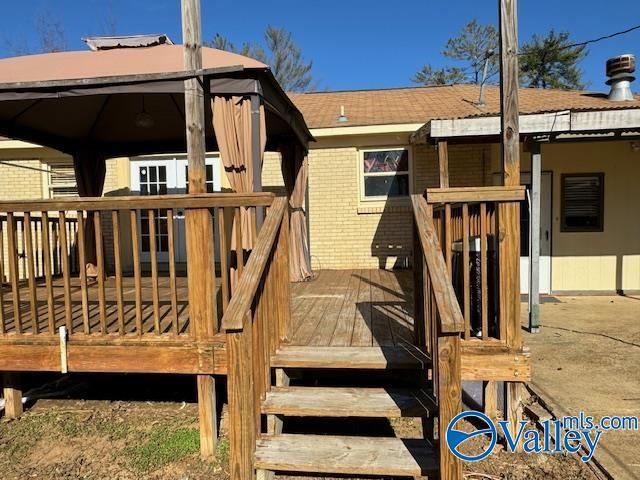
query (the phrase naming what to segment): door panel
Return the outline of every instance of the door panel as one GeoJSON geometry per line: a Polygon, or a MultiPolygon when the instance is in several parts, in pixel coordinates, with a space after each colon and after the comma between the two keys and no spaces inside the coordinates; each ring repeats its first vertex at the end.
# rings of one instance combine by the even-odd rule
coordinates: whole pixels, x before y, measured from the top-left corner
{"type": "MultiPolygon", "coordinates": [[[[165,161],[150,161],[146,162],[134,162],[131,167],[132,191],[141,195],[165,195],[172,192],[175,188],[175,166],[165,161]]],[[[155,227],[156,233],[155,237],[158,261],[164,262],[168,261],[168,221],[166,209],[157,209],[155,213],[155,227]]],[[[149,219],[148,210],[141,210],[138,215],[140,238],[140,250],[141,260],[147,263],[150,259],[150,240],[149,219]]]]}

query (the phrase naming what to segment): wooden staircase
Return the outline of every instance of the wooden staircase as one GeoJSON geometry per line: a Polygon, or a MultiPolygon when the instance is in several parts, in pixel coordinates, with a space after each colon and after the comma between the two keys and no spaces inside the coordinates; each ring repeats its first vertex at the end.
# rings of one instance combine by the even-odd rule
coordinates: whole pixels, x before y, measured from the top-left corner
{"type": "Polygon", "coordinates": [[[437,414],[437,430],[443,432],[461,408],[461,336],[465,325],[433,223],[428,214],[425,199],[414,197],[414,214],[416,226],[415,257],[414,334],[413,345],[386,347],[324,347],[291,345],[291,298],[289,289],[288,240],[288,211],[283,202],[276,201],[270,209],[222,319],[222,328],[225,332],[228,368],[230,476],[233,480],[248,480],[273,477],[273,472],[419,477],[437,476],[443,480],[462,480],[462,465],[445,444],[442,434],[435,443],[427,421],[423,440],[376,436],[380,431],[370,427],[370,437],[359,431],[342,436],[348,419],[357,418],[368,427],[388,417],[415,417],[431,421],[437,414]],[[299,417],[319,418],[314,427],[298,433],[283,432],[283,425],[299,417]],[[312,383],[291,384],[289,373],[298,371],[312,383]],[[337,418],[345,421],[333,432],[328,425],[337,418]],[[331,374],[331,382],[326,381],[327,371],[331,374]],[[314,380],[326,382],[321,387],[314,380]]]}
{"type": "Polygon", "coordinates": [[[312,423],[316,426],[310,433],[298,434],[282,433],[283,422],[292,417],[341,418],[360,418],[366,423],[368,419],[406,417],[428,419],[436,414],[436,407],[430,391],[416,381],[414,386],[388,387],[391,372],[405,373],[416,372],[410,377],[426,379],[426,371],[430,363],[428,358],[414,347],[372,347],[352,348],[282,346],[272,358],[271,363],[276,370],[276,386],[272,386],[261,403],[261,413],[267,415],[267,431],[256,440],[255,466],[262,478],[269,478],[272,472],[299,472],[321,474],[400,476],[412,477],[436,474],[439,461],[436,451],[428,440],[346,435],[327,435],[322,421],[312,423]],[[300,376],[314,383],[316,369],[331,369],[333,378],[341,385],[364,378],[368,386],[377,383],[384,386],[373,387],[349,386],[290,386],[287,370],[292,368],[299,369],[300,376]]]}

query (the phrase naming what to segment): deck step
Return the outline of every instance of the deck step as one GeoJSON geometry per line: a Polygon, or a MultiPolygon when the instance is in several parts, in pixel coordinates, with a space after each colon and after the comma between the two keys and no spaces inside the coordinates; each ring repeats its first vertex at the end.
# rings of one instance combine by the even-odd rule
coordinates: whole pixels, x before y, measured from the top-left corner
{"type": "Polygon", "coordinates": [[[302,417],[306,416],[329,417],[380,417],[384,418],[401,417],[430,417],[436,409],[434,402],[428,393],[415,389],[362,388],[292,387],[272,387],[262,405],[262,413],[302,417]]]}
{"type": "Polygon", "coordinates": [[[291,346],[287,345],[280,348],[272,359],[272,367],[295,368],[347,369],[426,369],[431,363],[429,357],[423,352],[412,346],[403,347],[399,346],[393,347],[328,347],[306,346],[291,346]]]}
{"type": "Polygon", "coordinates": [[[265,436],[258,440],[255,457],[257,469],[274,471],[356,475],[416,476],[434,474],[437,468],[437,456],[432,446],[424,440],[407,440],[392,438],[285,434],[274,436],[265,436]]]}

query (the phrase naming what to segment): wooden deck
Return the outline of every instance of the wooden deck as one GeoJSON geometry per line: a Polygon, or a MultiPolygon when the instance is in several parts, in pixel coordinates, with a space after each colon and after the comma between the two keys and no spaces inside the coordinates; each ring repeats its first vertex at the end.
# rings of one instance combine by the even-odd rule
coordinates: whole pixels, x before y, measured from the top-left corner
{"type": "Polygon", "coordinates": [[[316,272],[317,278],[312,282],[292,284],[292,346],[332,346],[336,347],[399,346],[413,343],[413,281],[411,271],[399,270],[368,270],[324,270],[316,272]]]}
{"type": "MultiPolygon", "coordinates": [[[[160,321],[160,334],[173,333],[173,312],[170,297],[170,278],[161,276],[158,280],[158,313],[160,321]]],[[[154,333],[155,324],[154,320],[153,281],[151,277],[141,277],[141,305],[143,334],[154,333]]],[[[123,277],[123,298],[124,330],[125,334],[136,333],[136,307],[134,277],[123,277]]],[[[107,333],[114,333],[118,331],[118,316],[115,280],[112,276],[105,279],[105,306],[107,333]]],[[[188,297],[186,277],[176,277],[178,333],[183,334],[188,331],[188,297]]],[[[82,293],[79,279],[73,278],[71,282],[71,306],[73,332],[82,333],[84,327],[82,298],[82,293]]],[[[88,295],[89,330],[93,333],[100,331],[100,315],[98,282],[89,280],[87,289],[88,295]]],[[[49,332],[47,294],[44,282],[39,282],[36,289],[37,303],[37,327],[39,333],[57,333],[49,332]]],[[[28,282],[22,282],[20,290],[20,304],[22,332],[29,334],[34,332],[34,323],[32,319],[28,282]]],[[[65,325],[65,312],[64,289],[62,278],[58,278],[53,281],[53,302],[55,318],[54,328],[65,325]]],[[[2,306],[4,314],[6,334],[16,333],[16,324],[14,320],[14,310],[11,287],[5,284],[2,288],[2,306]]]]}

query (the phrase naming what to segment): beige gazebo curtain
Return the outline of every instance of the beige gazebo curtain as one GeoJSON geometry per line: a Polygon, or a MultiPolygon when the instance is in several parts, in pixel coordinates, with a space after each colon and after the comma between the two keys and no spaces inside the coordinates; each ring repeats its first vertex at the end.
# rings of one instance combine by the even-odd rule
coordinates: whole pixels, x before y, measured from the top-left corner
{"type": "Polygon", "coordinates": [[[289,200],[290,210],[290,278],[293,282],[306,281],[313,276],[310,263],[306,217],[304,206],[307,187],[308,169],[308,161],[306,149],[297,141],[281,145],[280,150],[282,158],[281,165],[282,173],[289,200]]]}
{"type": "MultiPolygon", "coordinates": [[[[216,96],[212,99],[213,125],[222,161],[232,189],[237,193],[252,192],[254,188],[253,181],[253,127],[251,107],[251,98],[247,96],[232,96],[228,97],[216,96]]],[[[248,210],[241,208],[242,252],[236,252],[236,228],[234,220],[230,242],[231,256],[230,260],[231,272],[231,287],[235,285],[237,277],[238,254],[245,260],[253,246],[254,240],[253,236],[254,228],[252,216],[248,210]]],[[[259,135],[260,161],[262,161],[266,144],[266,131],[264,107],[260,104],[259,121],[259,135]]]]}
{"type": "MultiPolygon", "coordinates": [[[[102,196],[106,173],[106,160],[103,155],[90,148],[81,148],[76,151],[73,156],[74,170],[79,197],[98,197],[102,196]]],[[[86,263],[85,268],[89,276],[93,276],[97,275],[96,266],[97,262],[96,255],[96,242],[95,240],[92,217],[85,220],[85,239],[84,243],[86,263]]]]}

